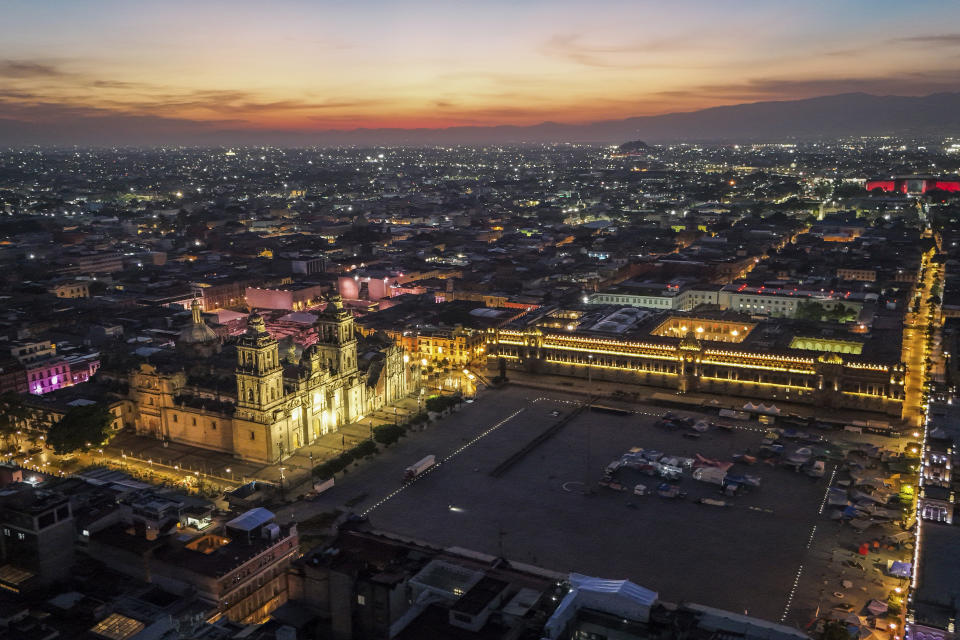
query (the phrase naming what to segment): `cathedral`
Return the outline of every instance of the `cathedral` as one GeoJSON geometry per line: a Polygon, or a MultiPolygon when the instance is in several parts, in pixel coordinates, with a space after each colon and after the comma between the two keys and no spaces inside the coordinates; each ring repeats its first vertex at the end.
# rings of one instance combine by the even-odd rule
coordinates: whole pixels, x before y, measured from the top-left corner
{"type": "Polygon", "coordinates": [[[304,350],[298,359],[293,344],[287,357],[281,357],[279,342],[268,334],[264,318],[256,313],[249,315],[247,330],[235,344],[221,345],[219,337],[203,322],[198,303],[194,302],[192,323],[178,336],[176,360],[150,362],[129,373],[129,413],[137,433],[165,440],[230,453],[241,459],[269,463],[279,462],[292,452],[413,392],[419,383],[419,372],[412,369],[400,346],[390,340],[376,335],[364,338],[356,334],[352,315],[344,309],[340,296],[333,296],[316,323],[317,342],[304,350]]]}

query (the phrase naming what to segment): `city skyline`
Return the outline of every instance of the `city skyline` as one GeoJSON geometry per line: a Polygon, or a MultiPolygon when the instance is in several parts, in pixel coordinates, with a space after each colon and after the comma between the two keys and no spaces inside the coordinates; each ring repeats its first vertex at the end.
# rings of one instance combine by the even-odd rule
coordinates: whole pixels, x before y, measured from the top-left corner
{"type": "Polygon", "coordinates": [[[747,1],[724,7],[690,1],[668,8],[642,3],[497,2],[480,5],[429,3],[309,3],[288,1],[268,6],[167,3],[153,7],[104,2],[75,6],[68,3],[16,4],[7,9],[0,55],[0,117],[8,126],[53,124],[64,138],[92,126],[132,127],[157,136],[223,131],[316,131],[390,127],[402,128],[580,123],[686,111],[748,102],[797,99],[851,92],[918,96],[955,89],[960,72],[950,53],[960,47],[960,34],[938,26],[960,17],[960,8],[930,1],[905,7],[894,3],[805,3],[803,11],[747,1]]]}
{"type": "Polygon", "coordinates": [[[87,2],[6,0],[0,16],[0,639],[211,640],[696,640],[960,640],[960,474],[960,3],[598,0],[338,0],[87,2]]]}

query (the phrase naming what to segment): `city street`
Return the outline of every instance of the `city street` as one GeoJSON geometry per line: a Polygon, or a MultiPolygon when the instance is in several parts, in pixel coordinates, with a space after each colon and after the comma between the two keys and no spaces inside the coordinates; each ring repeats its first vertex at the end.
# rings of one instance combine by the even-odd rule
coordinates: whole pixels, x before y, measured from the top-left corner
{"type": "Polygon", "coordinates": [[[930,322],[930,316],[934,311],[929,301],[934,280],[942,277],[943,269],[930,261],[927,254],[921,266],[926,268],[925,276],[918,285],[916,295],[919,302],[919,311],[910,314],[909,320],[904,326],[903,353],[902,358],[907,367],[907,375],[905,387],[904,418],[912,427],[922,427],[924,415],[923,399],[924,383],[928,366],[927,358],[930,354],[927,348],[927,326],[936,326],[936,322],[930,322]]]}

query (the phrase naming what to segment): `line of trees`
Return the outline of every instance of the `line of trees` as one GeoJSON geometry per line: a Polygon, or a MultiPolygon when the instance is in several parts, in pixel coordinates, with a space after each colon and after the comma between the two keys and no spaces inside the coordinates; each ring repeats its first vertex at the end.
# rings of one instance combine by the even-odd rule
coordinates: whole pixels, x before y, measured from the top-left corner
{"type": "Polygon", "coordinates": [[[841,303],[836,303],[832,307],[828,307],[821,303],[814,301],[799,302],[795,316],[799,320],[817,321],[848,322],[857,319],[857,311],[847,307],[841,303]]]}
{"type": "Polygon", "coordinates": [[[38,441],[41,434],[56,454],[62,455],[101,446],[109,440],[114,417],[106,406],[101,403],[72,407],[66,412],[61,420],[52,424],[42,432],[31,427],[32,410],[24,403],[22,396],[14,393],[7,393],[0,396],[0,436],[8,449],[12,439],[18,448],[21,434],[31,441],[38,441]]]}

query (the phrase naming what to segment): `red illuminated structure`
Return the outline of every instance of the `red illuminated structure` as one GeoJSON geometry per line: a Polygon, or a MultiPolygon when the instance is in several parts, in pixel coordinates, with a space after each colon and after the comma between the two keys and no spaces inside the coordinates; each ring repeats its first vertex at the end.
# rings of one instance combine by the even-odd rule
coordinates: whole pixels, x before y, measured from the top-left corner
{"type": "Polygon", "coordinates": [[[868,192],[879,189],[885,192],[909,194],[924,194],[932,190],[939,190],[947,192],[960,192],[960,179],[946,179],[934,177],[914,176],[904,176],[890,179],[877,179],[867,180],[865,185],[868,192]]]}

